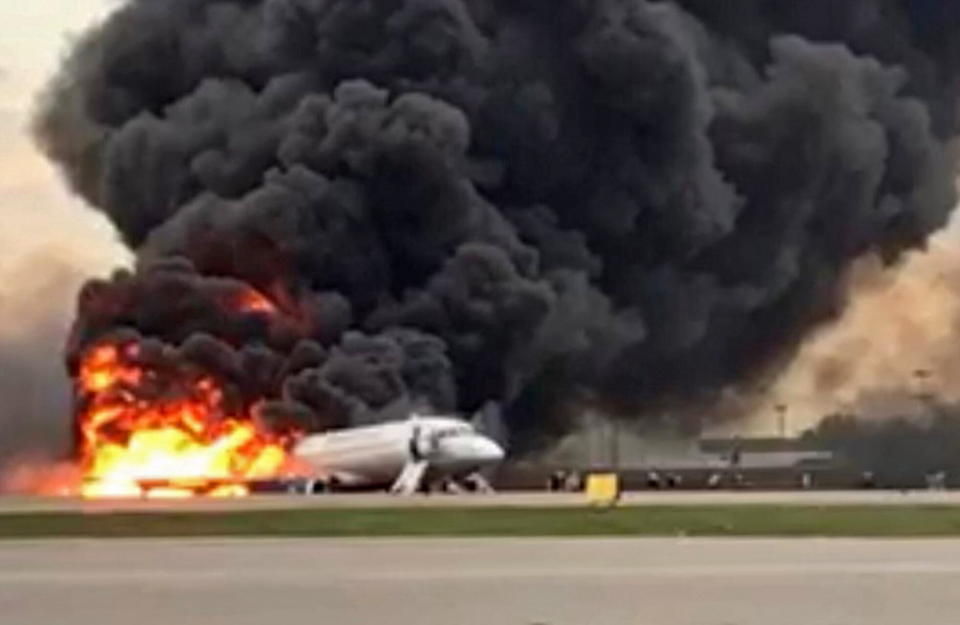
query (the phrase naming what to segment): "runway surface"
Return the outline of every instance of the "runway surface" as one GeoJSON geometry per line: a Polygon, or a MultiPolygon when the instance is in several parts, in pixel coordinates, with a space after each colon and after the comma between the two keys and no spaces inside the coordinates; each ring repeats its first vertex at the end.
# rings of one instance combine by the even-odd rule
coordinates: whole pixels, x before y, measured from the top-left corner
{"type": "MultiPolygon", "coordinates": [[[[288,495],[255,496],[241,499],[225,499],[86,501],[74,499],[25,497],[0,497],[0,513],[64,512],[191,511],[274,510],[312,508],[432,507],[558,507],[584,505],[584,494],[517,492],[490,495],[442,495],[399,497],[384,494],[288,495]]],[[[845,505],[941,505],[960,506],[960,491],[798,491],[776,492],[742,491],[649,491],[626,493],[622,500],[622,505],[655,506],[738,505],[803,505],[822,506],[845,505]]]]}
{"type": "Polygon", "coordinates": [[[563,540],[545,539],[435,540],[64,541],[0,543],[0,612],[3,624],[18,625],[256,625],[282,623],[425,625],[860,625],[954,625],[960,613],[960,541],[740,540],[645,539],[641,540],[563,540]]]}

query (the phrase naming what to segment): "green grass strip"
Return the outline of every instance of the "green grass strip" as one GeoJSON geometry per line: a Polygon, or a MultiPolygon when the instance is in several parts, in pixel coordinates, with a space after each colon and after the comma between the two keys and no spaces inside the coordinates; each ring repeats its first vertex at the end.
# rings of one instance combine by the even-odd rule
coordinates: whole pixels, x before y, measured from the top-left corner
{"type": "Polygon", "coordinates": [[[586,508],[430,508],[340,509],[183,513],[32,513],[0,515],[0,538],[111,537],[269,537],[508,536],[822,536],[849,537],[909,537],[960,536],[960,507],[940,506],[800,506],[740,505],[736,506],[626,507],[602,510],[586,508]]]}

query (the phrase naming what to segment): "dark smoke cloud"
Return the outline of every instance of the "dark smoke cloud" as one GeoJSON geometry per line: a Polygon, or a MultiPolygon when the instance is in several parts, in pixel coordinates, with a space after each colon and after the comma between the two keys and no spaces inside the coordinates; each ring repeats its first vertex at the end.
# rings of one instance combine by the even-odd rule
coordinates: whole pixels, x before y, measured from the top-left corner
{"type": "Polygon", "coordinates": [[[39,139],[79,193],[109,216],[141,258],[138,271],[89,286],[82,298],[70,356],[121,326],[189,351],[198,341],[225,375],[235,375],[245,353],[262,368],[244,392],[265,395],[272,416],[339,425],[404,401],[470,411],[500,401],[516,446],[530,445],[561,429],[569,400],[589,398],[622,409],[707,397],[787,354],[811,325],[836,313],[842,275],[851,259],[873,250],[892,258],[943,225],[954,203],[951,139],[955,132],[960,8],[938,0],[685,0],[677,3],[628,0],[132,0],[80,42],[52,88],[38,121],[39,139]],[[237,313],[222,301],[247,284],[270,296],[282,311],[276,318],[237,313]]]}

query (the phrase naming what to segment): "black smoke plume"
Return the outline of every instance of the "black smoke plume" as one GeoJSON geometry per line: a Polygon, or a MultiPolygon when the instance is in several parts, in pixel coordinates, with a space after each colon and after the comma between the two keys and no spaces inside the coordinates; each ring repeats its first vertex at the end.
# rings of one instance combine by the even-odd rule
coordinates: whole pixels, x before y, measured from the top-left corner
{"type": "Polygon", "coordinates": [[[626,413],[664,402],[703,400],[785,357],[811,326],[837,313],[844,270],[853,258],[872,251],[893,260],[944,224],[954,203],[952,147],[960,72],[960,5],[942,0],[681,0],[130,0],[80,41],[50,90],[37,122],[39,140],[75,190],[110,218],[140,258],[136,270],[86,287],[69,347],[71,363],[92,343],[119,330],[172,346],[270,403],[264,410],[280,420],[294,418],[320,426],[348,423],[402,401],[470,412],[492,401],[502,404],[515,449],[533,446],[563,429],[574,402],[593,401],[626,413]],[[254,288],[277,304],[276,316],[230,307],[231,294],[254,288]]]}

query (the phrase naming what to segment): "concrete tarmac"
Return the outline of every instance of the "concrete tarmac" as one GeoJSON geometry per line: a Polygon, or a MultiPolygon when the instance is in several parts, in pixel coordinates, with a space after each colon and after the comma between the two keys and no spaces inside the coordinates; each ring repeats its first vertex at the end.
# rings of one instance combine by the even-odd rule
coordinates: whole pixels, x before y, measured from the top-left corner
{"type": "MultiPolygon", "coordinates": [[[[564,507],[585,505],[585,496],[581,493],[505,492],[488,495],[453,495],[437,494],[429,496],[398,497],[380,493],[363,494],[285,495],[261,495],[237,499],[143,500],[84,500],[64,498],[20,497],[0,497],[0,514],[48,512],[136,512],[274,510],[314,508],[448,507],[564,507]]],[[[933,505],[960,506],[960,491],[806,491],[796,490],[777,492],[751,491],[646,491],[626,493],[622,499],[622,505],[655,506],[744,505],[799,505],[822,506],[851,505],[933,505]]]]}
{"type": "Polygon", "coordinates": [[[426,625],[876,625],[956,625],[960,609],[960,540],[867,540],[557,539],[392,540],[142,540],[18,542],[0,543],[0,621],[6,625],[272,625],[280,623],[426,625]]]}

